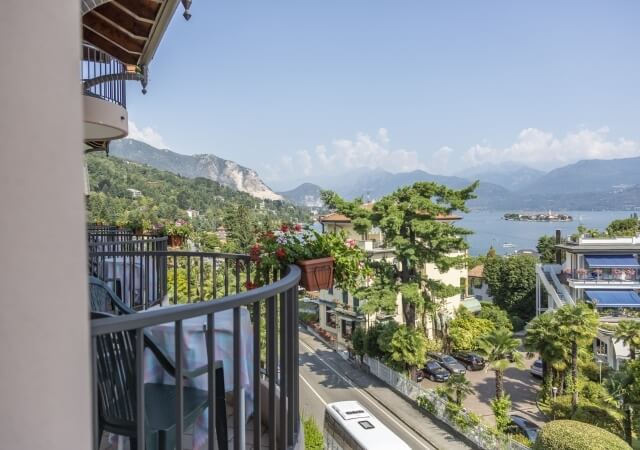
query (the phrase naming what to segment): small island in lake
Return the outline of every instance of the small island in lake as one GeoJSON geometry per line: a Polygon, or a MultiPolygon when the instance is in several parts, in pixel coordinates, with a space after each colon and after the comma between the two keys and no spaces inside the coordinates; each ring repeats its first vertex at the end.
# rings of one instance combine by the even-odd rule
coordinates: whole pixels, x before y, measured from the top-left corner
{"type": "Polygon", "coordinates": [[[550,211],[547,213],[533,213],[529,214],[513,213],[507,213],[502,217],[506,220],[517,221],[549,222],[569,222],[573,221],[572,216],[564,214],[554,214],[550,211]]]}

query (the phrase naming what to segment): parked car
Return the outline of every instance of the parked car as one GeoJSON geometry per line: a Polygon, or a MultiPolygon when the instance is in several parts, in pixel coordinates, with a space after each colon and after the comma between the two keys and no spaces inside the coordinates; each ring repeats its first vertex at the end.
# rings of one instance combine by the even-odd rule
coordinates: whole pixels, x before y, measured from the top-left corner
{"type": "Polygon", "coordinates": [[[523,417],[518,415],[511,415],[511,424],[507,427],[507,432],[511,434],[520,434],[528,438],[530,441],[535,442],[539,431],[539,427],[534,423],[523,417]]]}
{"type": "Polygon", "coordinates": [[[439,363],[434,360],[426,360],[425,366],[422,370],[422,374],[423,378],[428,378],[433,381],[443,382],[449,379],[450,375],[449,371],[443,368],[439,363]]]}
{"type": "Polygon", "coordinates": [[[459,363],[456,359],[449,355],[437,352],[428,353],[428,356],[437,362],[448,371],[453,374],[465,374],[466,370],[464,366],[459,363]]]}
{"type": "Polygon", "coordinates": [[[543,364],[541,359],[537,359],[532,365],[530,369],[530,374],[535,377],[540,378],[544,377],[543,376],[543,364]]]}
{"type": "Polygon", "coordinates": [[[452,353],[452,356],[456,359],[468,370],[482,370],[486,366],[486,362],[483,357],[475,353],[463,351],[452,353]]]}

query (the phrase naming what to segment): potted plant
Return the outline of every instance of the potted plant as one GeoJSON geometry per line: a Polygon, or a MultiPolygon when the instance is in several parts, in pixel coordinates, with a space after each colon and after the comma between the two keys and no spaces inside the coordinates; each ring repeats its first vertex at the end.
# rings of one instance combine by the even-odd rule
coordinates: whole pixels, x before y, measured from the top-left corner
{"type": "Polygon", "coordinates": [[[190,236],[193,230],[190,224],[186,221],[182,219],[175,220],[177,221],[165,223],[164,231],[168,238],[168,245],[171,247],[181,247],[184,243],[190,236]]]}
{"type": "Polygon", "coordinates": [[[322,234],[310,229],[304,229],[298,224],[294,226],[282,225],[279,231],[262,233],[259,237],[257,242],[250,250],[251,259],[256,263],[257,277],[254,286],[259,286],[263,284],[274,270],[279,270],[290,264],[294,263],[300,267],[302,272],[300,284],[308,291],[314,291],[333,288],[333,284],[346,290],[353,289],[357,287],[365,255],[363,251],[357,247],[346,242],[343,234],[328,233],[322,234]]]}

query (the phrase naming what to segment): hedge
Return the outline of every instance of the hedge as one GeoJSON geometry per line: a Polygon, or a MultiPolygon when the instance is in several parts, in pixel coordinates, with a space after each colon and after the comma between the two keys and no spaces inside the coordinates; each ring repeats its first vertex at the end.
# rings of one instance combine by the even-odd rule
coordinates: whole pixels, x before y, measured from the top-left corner
{"type": "Polygon", "coordinates": [[[303,420],[304,435],[305,445],[305,450],[324,450],[324,440],[323,435],[315,421],[312,417],[304,417],[303,420]]]}
{"type": "Polygon", "coordinates": [[[580,422],[571,420],[556,420],[546,424],[541,428],[534,446],[534,450],[630,450],[631,448],[625,441],[611,433],[595,426],[580,422]]]}

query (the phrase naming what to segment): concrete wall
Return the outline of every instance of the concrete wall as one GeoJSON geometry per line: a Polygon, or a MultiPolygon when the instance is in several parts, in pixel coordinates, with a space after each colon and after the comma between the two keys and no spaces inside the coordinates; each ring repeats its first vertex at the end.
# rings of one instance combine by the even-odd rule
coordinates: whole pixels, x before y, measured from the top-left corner
{"type": "Polygon", "coordinates": [[[79,77],[80,45],[80,5],[79,1],[22,0],[3,0],[0,18],[0,167],[0,234],[2,238],[2,269],[0,273],[0,418],[0,449],[86,450],[92,447],[91,436],[89,329],[87,297],[85,212],[83,188],[82,102],[79,77]]]}

